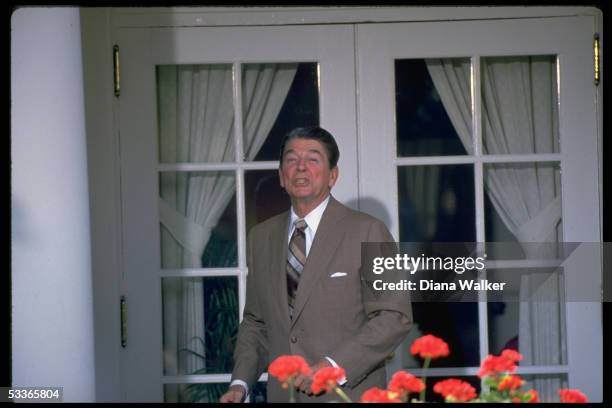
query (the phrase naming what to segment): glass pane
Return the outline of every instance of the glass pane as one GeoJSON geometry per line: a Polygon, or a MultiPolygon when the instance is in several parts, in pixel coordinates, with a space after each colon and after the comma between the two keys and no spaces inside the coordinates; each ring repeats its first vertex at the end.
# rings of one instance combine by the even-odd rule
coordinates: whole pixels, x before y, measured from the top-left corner
{"type": "Polygon", "coordinates": [[[197,277],[163,278],[162,284],[164,364],[164,375],[174,376],[179,375],[231,373],[233,366],[233,356],[238,326],[238,279],[232,275],[227,277],[197,277]]]}
{"type": "Polygon", "coordinates": [[[444,397],[440,394],[434,392],[433,389],[436,384],[447,379],[456,379],[464,381],[470,384],[474,388],[477,395],[480,393],[481,386],[479,377],[474,376],[451,376],[447,377],[427,377],[425,400],[428,402],[433,402],[440,403],[444,402],[444,397]]]}
{"type": "Polygon", "coordinates": [[[418,166],[398,167],[399,224],[400,236],[400,242],[475,242],[475,219],[474,184],[473,165],[418,166]]]}
{"type": "MultiPolygon", "coordinates": [[[[562,242],[561,195],[561,173],[558,163],[493,163],[484,165],[485,211],[486,242],[516,242],[525,247],[525,258],[542,258],[545,254],[536,253],[523,243],[528,242],[562,242]]],[[[503,255],[490,253],[490,258],[502,259],[503,255]]]]}
{"type": "Polygon", "coordinates": [[[474,302],[412,302],[413,317],[415,324],[407,338],[402,344],[402,365],[406,368],[421,368],[424,361],[410,353],[410,348],[414,339],[427,334],[431,334],[444,340],[449,346],[450,352],[449,356],[433,360],[430,367],[448,367],[479,366],[479,347],[478,304],[474,302]]]}
{"type": "MultiPolygon", "coordinates": [[[[425,243],[436,242],[475,242],[474,179],[472,165],[446,165],[444,166],[414,166],[398,167],[398,181],[400,236],[400,241],[425,243]]],[[[452,353],[449,357],[432,362],[433,367],[448,367],[478,365],[479,361],[478,310],[476,303],[462,302],[414,302],[412,306],[415,325],[409,338],[404,343],[403,349],[408,350],[414,338],[427,334],[433,334],[444,339],[449,345],[452,353]]],[[[406,352],[403,358],[404,367],[417,367],[422,364],[406,352]]]]}
{"type": "Polygon", "coordinates": [[[560,374],[548,374],[526,375],[522,375],[520,376],[525,382],[521,388],[525,390],[534,389],[538,392],[540,402],[559,402],[560,400],[558,390],[562,388],[568,388],[568,379],[567,374],[560,374]]]}
{"type": "Polygon", "coordinates": [[[179,162],[200,163],[230,162],[235,160],[235,152],[233,128],[234,109],[233,105],[232,68],[231,64],[204,64],[200,65],[157,65],[157,88],[159,143],[159,162],[164,163],[175,163],[179,162]]]}
{"type": "Polygon", "coordinates": [[[396,118],[397,136],[397,157],[444,155],[464,155],[471,151],[472,142],[471,129],[471,109],[470,62],[469,58],[457,58],[453,59],[404,59],[395,61],[396,118]]]}
{"type": "Polygon", "coordinates": [[[508,301],[488,303],[489,337],[490,354],[498,354],[505,348],[517,350],[523,355],[522,366],[537,365],[558,365],[567,363],[565,316],[565,293],[562,271],[551,268],[527,268],[523,269],[506,269],[488,270],[487,275],[493,280],[506,282],[510,292],[506,293],[508,301]]]}
{"type": "Polygon", "coordinates": [[[559,125],[557,71],[557,56],[513,56],[511,57],[491,57],[483,58],[481,64],[483,132],[483,151],[487,154],[512,154],[559,153],[559,125]]]}
{"type": "MultiPolygon", "coordinates": [[[[164,402],[169,402],[173,403],[182,402],[208,402],[215,403],[219,402],[219,398],[228,390],[229,383],[194,383],[190,384],[164,384],[164,402]]],[[[254,403],[267,403],[266,383],[262,382],[258,382],[250,392],[250,401],[254,403]]]]}
{"type": "Polygon", "coordinates": [[[243,64],[242,84],[244,149],[245,161],[274,161],[279,160],[281,142],[286,133],[296,127],[314,126],[319,124],[319,98],[318,65],[315,61],[302,63],[262,64],[243,64]]]}
{"type": "Polygon", "coordinates": [[[235,196],[235,179],[234,172],[160,172],[160,187],[161,199],[159,204],[161,236],[161,268],[170,269],[210,267],[237,267],[237,226],[235,196]]]}
{"type": "Polygon", "coordinates": [[[245,171],[245,196],[246,216],[247,232],[255,225],[273,216],[288,210],[291,204],[289,197],[285,191],[281,186],[277,170],[265,170],[261,171],[245,171]]]}

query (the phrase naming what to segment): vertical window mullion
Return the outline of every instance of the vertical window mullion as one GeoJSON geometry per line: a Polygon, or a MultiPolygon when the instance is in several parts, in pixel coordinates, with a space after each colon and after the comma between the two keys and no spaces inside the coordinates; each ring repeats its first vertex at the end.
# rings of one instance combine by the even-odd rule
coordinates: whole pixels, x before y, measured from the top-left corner
{"type": "MultiPolygon", "coordinates": [[[[476,241],[479,243],[484,243],[486,238],[484,220],[485,216],[484,205],[484,184],[482,154],[482,122],[481,79],[481,57],[477,55],[472,57],[471,83],[472,101],[472,134],[474,158],[474,179],[476,233],[476,241]]],[[[478,312],[479,320],[479,352],[481,362],[489,352],[489,345],[487,295],[482,290],[479,294],[478,312]]],[[[479,271],[479,278],[485,278],[486,271],[479,271]]]]}
{"type": "Polygon", "coordinates": [[[239,320],[243,313],[245,303],[246,291],[246,227],[244,169],[242,165],[244,161],[243,148],[242,95],[242,78],[241,65],[238,61],[233,63],[233,84],[234,118],[235,161],[238,165],[236,171],[236,197],[238,233],[238,265],[240,272],[238,279],[239,313],[239,320]]]}

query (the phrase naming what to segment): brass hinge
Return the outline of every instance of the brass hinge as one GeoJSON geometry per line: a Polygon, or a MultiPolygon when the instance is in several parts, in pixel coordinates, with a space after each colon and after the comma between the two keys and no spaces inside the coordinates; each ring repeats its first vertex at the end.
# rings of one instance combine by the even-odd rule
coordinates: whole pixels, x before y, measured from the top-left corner
{"type": "Polygon", "coordinates": [[[120,95],[120,69],[119,50],[119,46],[115,44],[113,47],[113,66],[114,88],[114,95],[119,98],[120,95]]]}
{"type": "Polygon", "coordinates": [[[594,83],[597,87],[598,86],[600,81],[600,41],[598,33],[595,33],[594,36],[593,46],[594,64],[594,83]]]}
{"type": "Polygon", "coordinates": [[[121,295],[120,300],[120,309],[121,331],[121,345],[124,349],[127,345],[127,310],[126,297],[121,295]]]}

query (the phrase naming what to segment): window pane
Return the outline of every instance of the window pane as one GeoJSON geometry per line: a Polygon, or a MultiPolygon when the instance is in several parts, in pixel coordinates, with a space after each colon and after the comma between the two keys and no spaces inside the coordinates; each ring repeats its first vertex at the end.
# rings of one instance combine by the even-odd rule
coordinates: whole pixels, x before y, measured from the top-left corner
{"type": "Polygon", "coordinates": [[[237,227],[235,197],[235,179],[234,172],[160,172],[160,194],[161,262],[162,268],[172,269],[210,267],[232,267],[237,265],[237,227]]]}
{"type": "Polygon", "coordinates": [[[511,57],[491,57],[483,58],[481,64],[483,132],[483,151],[487,154],[559,153],[559,130],[557,72],[557,60],[555,56],[513,56],[511,57]]]}
{"type": "Polygon", "coordinates": [[[225,373],[231,373],[233,366],[233,356],[238,326],[238,283],[236,277],[204,277],[162,278],[164,366],[164,375],[174,376],[179,375],[225,373]]]}
{"type": "Polygon", "coordinates": [[[475,213],[473,165],[449,165],[441,166],[433,165],[431,166],[412,166],[398,167],[399,224],[400,236],[400,242],[475,242],[475,213]]]}
{"type": "MultiPolygon", "coordinates": [[[[485,218],[486,238],[488,242],[518,242],[519,244],[527,242],[562,242],[561,195],[561,173],[558,163],[493,163],[484,165],[485,209],[485,218]]],[[[537,254],[526,255],[530,258],[537,257],[537,254]]],[[[501,255],[496,255],[497,259],[501,259],[501,255]]]]}
{"type": "MultiPolygon", "coordinates": [[[[562,228],[560,194],[560,171],[557,163],[516,163],[512,164],[489,164],[485,166],[485,220],[487,241],[499,243],[486,247],[490,260],[535,259],[551,259],[557,256],[555,243],[562,242],[562,228]],[[529,243],[550,243],[545,245],[529,243]]],[[[565,291],[562,280],[552,273],[552,269],[488,270],[492,276],[498,276],[498,280],[510,283],[517,295],[524,299],[527,293],[533,293],[532,301],[510,302],[495,302],[489,304],[489,337],[492,352],[498,352],[505,348],[516,348],[525,356],[522,365],[549,365],[564,364],[566,359],[565,313],[562,295],[565,291]]]]}
{"type": "Polygon", "coordinates": [[[406,368],[421,368],[424,360],[410,354],[410,348],[413,341],[422,335],[431,334],[442,339],[449,345],[450,353],[447,357],[432,360],[430,367],[448,367],[479,366],[479,338],[478,315],[478,304],[474,302],[412,302],[413,317],[415,324],[408,337],[402,344],[402,365],[406,368]]]}
{"type": "Polygon", "coordinates": [[[470,60],[466,58],[454,59],[404,59],[395,61],[397,152],[398,157],[445,155],[465,155],[471,148],[471,113],[470,60]]]}
{"type": "Polygon", "coordinates": [[[525,390],[534,389],[538,392],[540,402],[559,402],[560,400],[558,390],[562,388],[568,388],[568,381],[567,374],[560,374],[548,374],[526,375],[521,375],[521,377],[525,382],[522,387],[525,390]]]}
{"type": "Polygon", "coordinates": [[[204,64],[200,65],[157,65],[157,87],[159,146],[159,162],[164,163],[176,163],[181,162],[200,163],[230,162],[235,160],[235,147],[233,131],[234,108],[233,103],[232,68],[231,64],[204,64]]]}
{"type": "Polygon", "coordinates": [[[301,127],[319,125],[319,99],[318,66],[317,62],[303,62],[305,63],[261,64],[243,64],[242,84],[244,147],[245,161],[274,161],[279,160],[280,145],[285,134],[296,127],[301,127]]]}
{"type": "MultiPolygon", "coordinates": [[[[475,242],[474,179],[472,165],[446,165],[444,166],[412,166],[398,167],[398,178],[400,241],[425,243],[436,242],[475,242]]],[[[414,338],[424,334],[433,334],[447,341],[452,351],[449,357],[431,362],[433,367],[448,367],[478,365],[479,361],[478,310],[476,303],[462,302],[413,302],[413,316],[416,326],[402,348],[407,351],[403,357],[404,367],[418,367],[422,364],[407,353],[414,338]]]]}
{"type": "Polygon", "coordinates": [[[448,377],[433,377],[427,378],[426,391],[425,401],[429,402],[433,402],[440,403],[444,402],[444,397],[440,394],[433,391],[434,386],[439,382],[443,381],[447,379],[456,379],[464,381],[470,384],[474,388],[477,395],[480,393],[481,386],[479,377],[474,376],[452,376],[448,377]]]}
{"type": "Polygon", "coordinates": [[[539,365],[558,365],[567,363],[566,348],[565,307],[565,291],[563,281],[562,270],[554,270],[550,268],[526,268],[522,269],[499,269],[486,271],[492,280],[506,282],[512,293],[506,293],[505,296],[517,296],[509,301],[488,303],[489,334],[490,352],[497,355],[505,348],[517,350],[523,355],[522,366],[539,365]]]}
{"type": "Polygon", "coordinates": [[[277,170],[265,170],[261,171],[245,171],[245,196],[246,216],[247,232],[255,225],[273,216],[288,210],[290,207],[290,202],[289,197],[283,188],[281,187],[277,170]]]}

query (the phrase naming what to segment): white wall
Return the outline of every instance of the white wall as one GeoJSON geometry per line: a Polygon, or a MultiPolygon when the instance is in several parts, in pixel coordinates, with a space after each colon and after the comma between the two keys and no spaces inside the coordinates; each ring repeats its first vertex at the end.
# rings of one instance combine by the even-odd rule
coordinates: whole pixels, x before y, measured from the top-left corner
{"type": "Polygon", "coordinates": [[[12,15],[11,61],[12,129],[11,137],[12,173],[12,373],[14,386],[64,386],[64,401],[95,401],[95,391],[89,213],[79,12],[78,8],[21,8],[12,15]]]}

